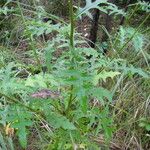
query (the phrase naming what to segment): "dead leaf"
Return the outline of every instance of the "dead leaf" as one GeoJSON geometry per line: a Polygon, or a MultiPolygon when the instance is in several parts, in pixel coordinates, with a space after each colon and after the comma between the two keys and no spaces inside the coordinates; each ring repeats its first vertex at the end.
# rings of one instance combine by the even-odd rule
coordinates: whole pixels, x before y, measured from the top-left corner
{"type": "Polygon", "coordinates": [[[10,123],[6,125],[5,130],[6,135],[10,136],[11,138],[14,134],[14,128],[11,128],[10,126],[11,124],[10,123]]]}
{"type": "Polygon", "coordinates": [[[54,99],[60,97],[60,92],[56,91],[52,91],[47,89],[42,89],[44,90],[41,90],[32,94],[31,93],[31,97],[36,98],[43,98],[44,99],[49,98],[53,98],[54,99]]]}

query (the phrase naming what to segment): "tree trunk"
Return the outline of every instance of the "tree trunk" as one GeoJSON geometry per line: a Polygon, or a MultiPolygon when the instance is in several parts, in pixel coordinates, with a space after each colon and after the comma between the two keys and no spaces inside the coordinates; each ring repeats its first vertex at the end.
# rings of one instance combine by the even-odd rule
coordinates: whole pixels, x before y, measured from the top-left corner
{"type": "Polygon", "coordinates": [[[98,26],[98,22],[100,15],[100,10],[96,9],[94,13],[91,27],[89,39],[89,45],[93,48],[95,48],[95,45],[97,37],[98,26]]]}

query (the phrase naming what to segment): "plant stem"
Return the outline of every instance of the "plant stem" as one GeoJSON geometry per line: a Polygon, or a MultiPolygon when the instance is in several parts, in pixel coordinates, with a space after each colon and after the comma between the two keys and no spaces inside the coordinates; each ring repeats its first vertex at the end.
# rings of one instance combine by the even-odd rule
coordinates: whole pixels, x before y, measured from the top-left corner
{"type": "Polygon", "coordinates": [[[70,94],[69,100],[68,101],[68,105],[66,109],[65,114],[67,115],[70,109],[73,99],[73,85],[71,85],[70,94]]]}
{"type": "MultiPolygon", "coordinates": [[[[70,17],[70,22],[71,26],[70,31],[70,50],[72,55],[71,62],[74,66],[75,63],[75,59],[74,46],[74,30],[75,22],[74,17],[73,4],[73,0],[68,0],[69,7],[70,17]]],[[[71,85],[70,90],[70,96],[68,101],[68,105],[66,109],[65,114],[67,115],[70,109],[71,105],[73,101],[73,87],[74,89],[73,85],[71,85]]]]}
{"type": "Polygon", "coordinates": [[[71,29],[70,32],[70,47],[73,51],[74,47],[74,18],[73,5],[73,0],[68,0],[69,2],[70,16],[71,29]]]}

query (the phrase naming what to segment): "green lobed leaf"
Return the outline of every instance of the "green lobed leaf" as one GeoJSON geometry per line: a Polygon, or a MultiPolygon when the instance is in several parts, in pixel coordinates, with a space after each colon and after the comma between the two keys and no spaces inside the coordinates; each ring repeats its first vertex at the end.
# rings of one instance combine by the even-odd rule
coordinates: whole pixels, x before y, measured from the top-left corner
{"type": "Polygon", "coordinates": [[[103,106],[105,103],[104,98],[107,98],[109,101],[110,103],[112,100],[112,96],[111,92],[106,89],[105,89],[101,87],[99,87],[95,88],[97,87],[93,88],[90,92],[92,96],[97,98],[102,104],[103,106]]]}
{"type": "Polygon", "coordinates": [[[97,8],[100,3],[107,3],[107,0],[103,0],[99,1],[101,0],[95,0],[93,3],[92,0],[86,0],[86,4],[85,7],[82,8],[80,7],[77,14],[77,17],[80,17],[84,14],[88,15],[91,19],[92,17],[92,16],[89,11],[90,10],[94,8],[97,8]]]}
{"type": "Polygon", "coordinates": [[[19,140],[20,143],[23,148],[26,148],[27,144],[27,127],[32,126],[32,113],[26,110],[25,109],[15,105],[16,106],[13,106],[9,107],[8,116],[7,114],[6,121],[8,122],[12,125],[10,126],[14,128],[17,130],[17,133],[19,140]]]}
{"type": "Polygon", "coordinates": [[[105,83],[107,78],[112,78],[112,79],[116,76],[120,74],[120,72],[114,71],[107,71],[103,70],[103,71],[96,75],[95,76],[93,81],[94,85],[97,85],[99,81],[99,80],[103,80],[105,83]]]}
{"type": "Polygon", "coordinates": [[[47,120],[50,124],[52,127],[57,128],[62,128],[66,130],[75,130],[76,128],[73,123],[69,121],[66,117],[55,112],[56,113],[52,112],[45,112],[47,119],[47,120]]]}
{"type": "Polygon", "coordinates": [[[77,13],[77,17],[80,17],[80,19],[82,15],[85,14],[91,18],[92,18],[92,16],[90,12],[89,12],[90,10],[95,8],[100,10],[101,11],[105,13],[113,14],[116,13],[114,14],[119,14],[124,15],[123,11],[118,9],[118,8],[117,6],[113,4],[108,2],[108,0],[95,0],[94,2],[91,0],[86,0],[86,5],[83,7],[79,7],[79,9],[77,13]],[[104,4],[107,6],[102,6],[99,4],[104,4]]]}

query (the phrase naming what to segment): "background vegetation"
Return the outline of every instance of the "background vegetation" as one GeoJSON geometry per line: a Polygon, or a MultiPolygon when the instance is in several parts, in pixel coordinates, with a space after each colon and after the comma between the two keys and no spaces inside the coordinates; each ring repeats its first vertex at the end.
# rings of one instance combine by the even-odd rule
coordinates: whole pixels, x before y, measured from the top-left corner
{"type": "Polygon", "coordinates": [[[100,149],[105,150],[109,149],[114,150],[150,150],[150,96],[149,92],[150,86],[150,69],[149,65],[150,59],[149,49],[150,45],[150,29],[149,25],[150,15],[150,4],[146,1],[117,1],[97,0],[93,1],[89,0],[82,1],[78,0],[40,0],[1,0],[0,3],[0,105],[0,150],[20,150],[24,149],[31,150],[73,150],[93,150],[100,149]]]}

